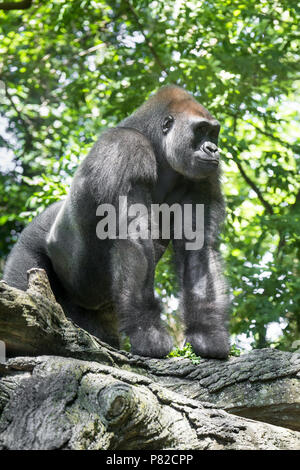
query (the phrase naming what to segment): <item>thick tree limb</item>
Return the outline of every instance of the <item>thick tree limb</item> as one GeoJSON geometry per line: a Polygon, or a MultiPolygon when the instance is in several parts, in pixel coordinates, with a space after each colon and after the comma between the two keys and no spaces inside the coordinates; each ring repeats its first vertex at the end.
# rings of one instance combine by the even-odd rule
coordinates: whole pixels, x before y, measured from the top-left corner
{"type": "Polygon", "coordinates": [[[249,354],[224,361],[202,359],[197,365],[186,359],[153,359],[134,356],[124,351],[117,351],[78,327],[65,317],[63,310],[55,301],[44,271],[36,269],[29,271],[29,288],[25,293],[0,282],[0,339],[6,342],[8,353],[37,356],[44,354],[64,357],[11,358],[0,370],[0,410],[6,408],[1,419],[3,448],[58,448],[94,448],[98,446],[107,449],[124,448],[162,448],[171,447],[183,449],[188,448],[294,448],[299,445],[299,434],[253,422],[229,415],[220,409],[242,416],[300,431],[300,354],[283,352],[268,349],[255,351],[249,354]],[[136,407],[142,413],[143,406],[137,405],[144,400],[149,409],[137,424],[138,412],[120,422],[128,420],[128,427],[111,424],[105,413],[112,414],[118,411],[107,411],[106,398],[100,411],[93,401],[100,390],[109,390],[109,386],[122,390],[121,397],[113,401],[112,410],[123,409],[123,393],[131,397],[125,408],[136,407]],[[38,428],[38,440],[30,442],[31,436],[37,434],[28,428],[33,421],[38,428]],[[53,411],[53,421],[48,422],[45,416],[50,416],[47,409],[55,403],[59,407],[53,411]],[[126,441],[129,429],[135,429],[133,444],[126,441]],[[78,425],[70,426],[68,419],[75,420],[78,415],[78,425]],[[42,420],[47,429],[56,429],[49,434],[43,427],[42,420]],[[65,434],[56,432],[58,424],[65,434]],[[177,425],[185,431],[174,432],[177,425]],[[88,409],[92,414],[88,421],[86,415],[88,409]],[[161,401],[160,394],[169,397],[161,401]],[[61,420],[54,417],[62,412],[61,420]],[[38,390],[33,397],[30,390],[38,390]],[[32,413],[36,413],[35,419],[31,419],[32,413]],[[55,399],[57,393],[61,401],[55,399]],[[147,422],[146,415],[152,417],[147,422]],[[71,391],[64,395],[63,390],[71,391]]]}
{"type": "Polygon", "coordinates": [[[0,397],[4,406],[7,400],[0,422],[0,449],[84,449],[121,450],[144,449],[246,449],[300,449],[300,433],[230,415],[221,410],[206,409],[198,402],[167,390],[147,377],[119,369],[95,363],[64,358],[43,356],[34,358],[21,358],[10,360],[4,369],[4,377],[0,381],[0,397]]]}

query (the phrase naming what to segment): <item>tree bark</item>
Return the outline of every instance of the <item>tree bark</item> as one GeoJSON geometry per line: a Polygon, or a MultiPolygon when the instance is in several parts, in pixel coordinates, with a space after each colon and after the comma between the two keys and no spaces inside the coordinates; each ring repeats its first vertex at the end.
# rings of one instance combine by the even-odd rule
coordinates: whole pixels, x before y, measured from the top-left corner
{"type": "Polygon", "coordinates": [[[0,282],[0,340],[5,342],[8,355],[33,356],[12,358],[0,365],[0,448],[5,449],[234,449],[300,449],[300,402],[300,354],[264,349],[224,361],[202,359],[197,365],[187,359],[153,359],[136,356],[124,351],[118,351],[95,338],[66,318],[62,309],[56,302],[44,271],[36,269],[29,271],[29,286],[25,293],[0,282]]]}

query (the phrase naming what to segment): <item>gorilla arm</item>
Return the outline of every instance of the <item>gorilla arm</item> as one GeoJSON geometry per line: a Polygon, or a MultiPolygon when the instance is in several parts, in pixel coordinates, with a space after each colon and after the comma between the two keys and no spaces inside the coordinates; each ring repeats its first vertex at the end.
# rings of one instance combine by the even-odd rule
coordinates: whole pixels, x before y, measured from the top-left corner
{"type": "MultiPolygon", "coordinates": [[[[111,265],[111,272],[114,273],[112,289],[114,301],[119,315],[120,329],[129,336],[131,344],[131,353],[145,356],[162,357],[168,354],[172,347],[172,340],[162,326],[160,316],[161,311],[160,302],[154,297],[154,277],[156,261],[161,255],[161,243],[151,239],[150,228],[150,211],[151,195],[143,184],[136,184],[128,194],[128,205],[135,204],[141,204],[147,209],[146,222],[142,219],[144,215],[140,214],[133,221],[138,225],[144,225],[148,234],[145,238],[137,238],[129,231],[128,239],[116,240],[112,248],[111,265]]],[[[128,217],[128,224],[132,223],[132,219],[128,217]]]]}
{"type": "Polygon", "coordinates": [[[181,298],[186,330],[186,341],[192,344],[195,353],[203,357],[218,358],[227,358],[229,350],[229,334],[227,328],[228,298],[226,284],[222,274],[222,269],[218,252],[216,246],[216,239],[220,222],[223,220],[224,212],[223,200],[219,192],[215,198],[212,195],[212,189],[210,183],[205,183],[201,194],[191,195],[192,202],[204,203],[204,244],[200,250],[186,250],[186,240],[174,240],[173,243],[181,288],[181,298]]]}

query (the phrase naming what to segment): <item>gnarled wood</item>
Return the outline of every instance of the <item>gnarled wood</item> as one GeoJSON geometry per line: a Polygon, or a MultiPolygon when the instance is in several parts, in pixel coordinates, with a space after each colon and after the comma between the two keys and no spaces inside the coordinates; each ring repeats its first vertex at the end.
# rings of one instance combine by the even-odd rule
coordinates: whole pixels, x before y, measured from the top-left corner
{"type": "Polygon", "coordinates": [[[3,412],[0,421],[0,449],[91,449],[114,450],[150,449],[260,449],[300,449],[300,433],[231,415],[222,410],[208,409],[196,401],[170,391],[146,377],[116,368],[96,363],[67,358],[42,356],[44,357],[11,359],[2,369],[3,377],[0,381],[0,394],[3,412]]]}
{"type": "Polygon", "coordinates": [[[187,359],[153,359],[134,356],[124,351],[118,351],[100,341],[67,319],[61,307],[55,301],[44,271],[34,269],[29,274],[29,286],[27,292],[19,291],[0,281],[0,339],[6,343],[8,353],[35,356],[49,354],[62,357],[39,357],[10,359],[0,370],[0,390],[1,436],[3,448],[105,448],[109,449],[120,448],[218,448],[294,448],[299,445],[299,434],[229,415],[224,411],[300,431],[300,354],[283,352],[268,349],[254,351],[249,354],[224,361],[203,359],[196,365],[187,359]],[[128,411],[132,406],[136,411],[146,407],[147,413],[140,417],[139,425],[133,418],[123,416],[121,430],[110,421],[124,408],[128,411]],[[34,433],[29,426],[44,420],[46,429],[40,424],[37,440],[30,441],[34,433]],[[78,415],[78,425],[71,426],[68,420],[71,412],[74,421],[74,409],[78,415]],[[87,428],[79,423],[85,423],[87,409],[94,409],[87,428]],[[95,405],[96,388],[102,406],[95,405]],[[53,421],[48,422],[49,407],[52,407],[53,421]],[[78,399],[84,383],[85,397],[78,399]],[[131,443],[127,442],[131,431],[133,435],[131,443]],[[61,404],[57,398],[56,391],[62,398],[61,404]],[[69,390],[64,401],[64,390],[69,390]],[[53,418],[61,412],[62,418],[53,418]],[[178,434],[175,430],[176,426],[181,430],[178,434]],[[32,413],[39,415],[32,419],[32,413]],[[152,416],[148,423],[146,416],[152,416]]]}

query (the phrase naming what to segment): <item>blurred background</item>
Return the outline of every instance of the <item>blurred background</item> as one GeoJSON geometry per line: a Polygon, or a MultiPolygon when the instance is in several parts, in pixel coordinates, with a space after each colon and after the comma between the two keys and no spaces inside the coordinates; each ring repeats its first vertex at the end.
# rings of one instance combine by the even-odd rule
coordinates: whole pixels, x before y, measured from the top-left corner
{"type": "MultiPolygon", "coordinates": [[[[295,350],[300,347],[300,288],[299,261],[300,242],[299,229],[300,199],[299,165],[300,143],[300,75],[299,38],[300,3],[293,0],[263,1],[245,0],[176,0],[152,1],[138,0],[104,1],[72,0],[34,1],[24,0],[17,10],[9,1],[0,4],[0,277],[6,257],[24,226],[48,205],[65,195],[74,172],[103,129],[114,125],[131,113],[163,84],[176,83],[191,92],[222,124],[220,143],[223,160],[223,185],[227,203],[227,219],[219,240],[231,296],[231,325],[232,343],[243,351],[253,348],[273,347],[285,350],[295,350]]],[[[165,304],[164,319],[180,344],[183,337],[179,324],[178,288],[171,261],[172,253],[171,247],[156,268],[156,290],[165,304]]]]}

